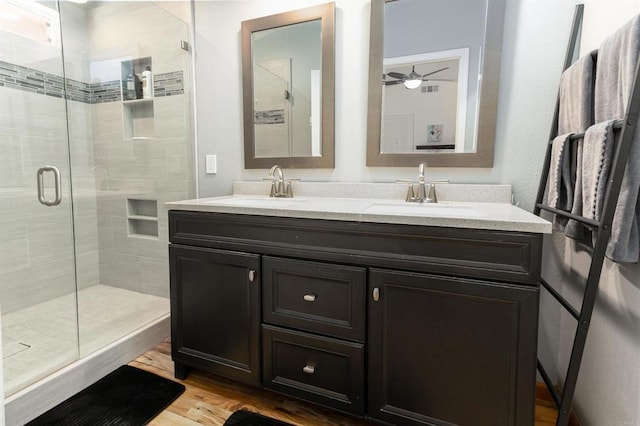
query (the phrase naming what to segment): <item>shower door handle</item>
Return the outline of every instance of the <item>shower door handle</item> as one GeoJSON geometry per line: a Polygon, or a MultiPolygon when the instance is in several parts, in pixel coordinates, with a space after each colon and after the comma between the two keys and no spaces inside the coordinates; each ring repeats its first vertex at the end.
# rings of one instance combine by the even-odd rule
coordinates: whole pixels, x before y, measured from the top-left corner
{"type": "Polygon", "coordinates": [[[55,206],[61,203],[61,177],[59,169],[54,166],[45,166],[38,169],[37,176],[37,181],[38,199],[40,203],[46,206],[55,206]],[[52,200],[46,200],[44,193],[44,172],[53,172],[54,176],[55,188],[55,198],[52,200]]]}

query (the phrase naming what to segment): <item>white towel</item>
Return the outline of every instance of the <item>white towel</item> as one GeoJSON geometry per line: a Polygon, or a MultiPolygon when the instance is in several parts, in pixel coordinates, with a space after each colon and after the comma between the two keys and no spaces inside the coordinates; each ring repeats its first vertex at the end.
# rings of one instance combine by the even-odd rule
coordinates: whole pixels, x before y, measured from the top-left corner
{"type": "MultiPolygon", "coordinates": [[[[625,115],[635,77],[640,47],[640,16],[637,16],[603,42],[599,50],[596,72],[595,99],[595,121],[599,123],[615,119],[622,119],[625,115]]],[[[640,254],[640,239],[638,223],[640,216],[640,127],[637,127],[634,136],[625,174],[623,180],[611,229],[612,233],[605,255],[616,262],[637,262],[640,254]]],[[[600,201],[595,205],[601,205],[600,201]]]]}

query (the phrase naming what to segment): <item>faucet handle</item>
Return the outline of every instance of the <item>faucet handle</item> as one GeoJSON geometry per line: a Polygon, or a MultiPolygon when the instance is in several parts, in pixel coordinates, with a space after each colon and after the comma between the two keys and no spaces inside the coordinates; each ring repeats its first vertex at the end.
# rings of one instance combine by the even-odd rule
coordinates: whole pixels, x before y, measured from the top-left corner
{"type": "Polygon", "coordinates": [[[430,185],[429,190],[427,196],[426,194],[425,202],[430,203],[438,203],[437,195],[436,190],[436,184],[442,184],[447,183],[448,185],[449,181],[447,180],[435,180],[430,182],[430,185]]]}
{"type": "Polygon", "coordinates": [[[435,181],[430,183],[430,185],[428,193],[425,199],[425,202],[430,203],[438,203],[437,195],[436,190],[436,185],[435,187],[436,182],[435,181]]]}
{"type": "Polygon", "coordinates": [[[285,182],[285,186],[284,191],[285,192],[284,197],[287,198],[293,198],[293,194],[292,185],[293,187],[291,180],[289,180],[285,182]]]}
{"type": "Polygon", "coordinates": [[[287,179],[285,183],[285,197],[288,198],[293,198],[294,196],[293,191],[293,187],[292,182],[297,181],[299,182],[302,179],[296,178],[292,178],[294,179],[287,179]]]}
{"type": "Polygon", "coordinates": [[[415,201],[415,196],[414,185],[413,181],[405,179],[398,179],[397,178],[396,183],[403,183],[408,184],[408,187],[406,196],[405,201],[407,202],[411,202],[415,201]]]}

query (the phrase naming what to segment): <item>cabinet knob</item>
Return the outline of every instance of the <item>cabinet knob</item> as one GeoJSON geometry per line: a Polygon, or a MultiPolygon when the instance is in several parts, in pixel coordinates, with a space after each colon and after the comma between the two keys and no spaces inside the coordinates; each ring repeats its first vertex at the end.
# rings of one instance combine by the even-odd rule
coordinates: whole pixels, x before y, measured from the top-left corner
{"type": "Polygon", "coordinates": [[[303,372],[307,374],[314,374],[315,370],[315,366],[313,365],[307,365],[303,368],[303,372]]]}
{"type": "Polygon", "coordinates": [[[250,282],[254,282],[255,278],[256,271],[254,270],[249,270],[249,280],[250,282]]]}
{"type": "Polygon", "coordinates": [[[379,288],[378,289],[377,287],[373,289],[372,295],[373,301],[378,302],[380,297],[379,288]]]}
{"type": "Polygon", "coordinates": [[[314,302],[316,298],[316,295],[314,294],[305,294],[303,297],[304,300],[308,302],[314,302]]]}

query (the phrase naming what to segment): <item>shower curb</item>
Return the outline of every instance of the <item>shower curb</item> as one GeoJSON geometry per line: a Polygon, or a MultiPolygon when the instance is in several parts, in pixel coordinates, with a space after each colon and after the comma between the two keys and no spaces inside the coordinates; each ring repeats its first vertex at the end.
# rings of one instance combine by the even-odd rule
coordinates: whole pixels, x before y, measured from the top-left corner
{"type": "Polygon", "coordinates": [[[5,399],[5,425],[18,425],[26,423],[83,389],[95,382],[120,366],[129,362],[166,339],[170,336],[170,315],[166,314],[143,328],[123,337],[88,356],[79,360],[5,399]]]}

